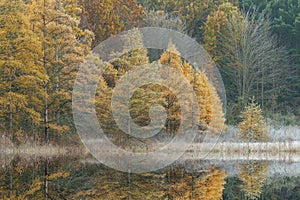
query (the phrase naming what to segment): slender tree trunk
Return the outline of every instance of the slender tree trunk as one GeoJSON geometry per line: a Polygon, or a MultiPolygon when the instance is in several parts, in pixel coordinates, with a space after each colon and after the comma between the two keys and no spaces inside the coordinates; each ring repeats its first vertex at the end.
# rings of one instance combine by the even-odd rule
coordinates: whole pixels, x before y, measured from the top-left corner
{"type": "Polygon", "coordinates": [[[47,84],[44,89],[45,95],[46,95],[44,99],[44,135],[45,143],[48,144],[49,142],[48,125],[49,127],[48,122],[48,106],[47,91],[47,84]]]}
{"type": "MultiPolygon", "coordinates": [[[[12,142],[14,142],[13,129],[13,112],[12,105],[13,101],[11,96],[10,95],[9,102],[9,136],[12,142]]],[[[13,71],[14,70],[10,69],[9,82],[9,91],[11,94],[12,90],[12,83],[13,79],[12,75],[13,71]]],[[[11,48],[12,44],[10,44],[10,46],[8,54],[8,60],[10,63],[11,55],[11,48]]],[[[10,31],[10,41],[12,41],[12,34],[10,31]]]]}
{"type": "MultiPolygon", "coordinates": [[[[48,85],[46,84],[45,83],[44,88],[45,95],[44,98],[44,134],[44,139],[46,144],[50,143],[49,142],[49,136],[48,129],[49,129],[48,122],[49,124],[48,115],[48,88],[47,90],[48,85]]],[[[46,17],[44,14],[43,19],[43,66],[46,72],[47,72],[47,68],[46,51],[46,21],[45,17],[46,17]]],[[[46,0],[44,0],[44,9],[46,9],[46,0]]]]}
{"type": "MultiPolygon", "coordinates": [[[[9,135],[12,142],[14,142],[13,129],[13,115],[12,102],[13,104],[12,100],[13,101],[11,97],[10,96],[9,102],[10,100],[9,105],[9,135]]],[[[12,78],[10,75],[9,86],[9,92],[12,92],[12,78]]]]}
{"type": "MultiPolygon", "coordinates": [[[[60,68],[59,70],[60,66],[58,65],[56,65],[55,73],[56,75],[56,92],[58,93],[60,90],[60,78],[59,74],[60,72],[60,68]]],[[[56,63],[59,63],[59,52],[58,47],[57,40],[55,37],[54,41],[55,39],[55,59],[56,63]]],[[[60,116],[60,110],[59,112],[60,107],[60,105],[56,113],[56,116],[52,116],[56,118],[58,124],[59,124],[60,116]]],[[[58,12],[59,8],[59,0],[56,0],[56,12],[58,12]]],[[[59,136],[57,133],[56,135],[56,139],[58,142],[59,138],[59,136]]],[[[57,27],[58,25],[58,20],[55,20],[55,23],[57,27]]]]}

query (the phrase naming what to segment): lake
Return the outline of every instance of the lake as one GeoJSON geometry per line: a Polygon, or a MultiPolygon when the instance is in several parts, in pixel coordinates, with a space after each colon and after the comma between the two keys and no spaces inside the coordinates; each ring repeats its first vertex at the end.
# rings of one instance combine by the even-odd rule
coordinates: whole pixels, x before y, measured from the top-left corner
{"type": "Polygon", "coordinates": [[[97,199],[105,199],[109,200],[122,199],[156,199],[160,200],[169,199],[227,199],[231,200],[238,199],[300,199],[300,162],[295,158],[299,157],[297,152],[274,152],[270,155],[255,151],[244,154],[236,153],[225,153],[221,151],[215,151],[201,159],[192,152],[188,152],[173,164],[157,171],[138,174],[118,171],[105,166],[96,161],[91,155],[82,153],[56,155],[57,153],[50,154],[14,153],[0,153],[0,199],[97,199]]]}

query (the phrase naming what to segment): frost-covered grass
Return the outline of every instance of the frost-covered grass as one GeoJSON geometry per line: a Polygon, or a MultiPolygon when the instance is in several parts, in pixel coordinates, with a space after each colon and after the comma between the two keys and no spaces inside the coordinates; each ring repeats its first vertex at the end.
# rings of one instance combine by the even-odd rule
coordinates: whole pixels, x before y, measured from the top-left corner
{"type": "MultiPolygon", "coordinates": [[[[268,141],[272,142],[281,141],[300,141],[300,126],[291,126],[293,125],[285,126],[274,126],[269,124],[267,127],[268,137],[268,141]]],[[[247,142],[247,141],[239,139],[238,137],[239,131],[236,127],[232,126],[228,126],[228,127],[225,133],[221,135],[221,139],[222,141],[231,142],[247,142]]]]}
{"type": "Polygon", "coordinates": [[[268,136],[269,140],[274,141],[292,140],[295,141],[295,140],[300,141],[300,126],[282,126],[278,127],[270,126],[270,124],[267,128],[269,134],[268,136]]]}

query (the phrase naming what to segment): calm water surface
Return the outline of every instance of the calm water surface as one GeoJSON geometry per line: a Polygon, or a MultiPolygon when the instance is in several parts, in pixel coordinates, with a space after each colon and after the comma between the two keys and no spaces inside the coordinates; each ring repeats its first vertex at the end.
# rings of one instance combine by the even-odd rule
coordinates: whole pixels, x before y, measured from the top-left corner
{"type": "Polygon", "coordinates": [[[91,156],[73,157],[55,157],[49,158],[32,156],[28,158],[17,156],[2,156],[0,158],[0,199],[105,199],[109,200],[122,199],[156,199],[160,200],[169,199],[283,199],[300,199],[300,163],[285,161],[263,161],[255,160],[233,161],[211,160],[183,159],[173,165],[159,171],[149,173],[139,174],[126,173],[113,170],[98,163],[91,156]]]}

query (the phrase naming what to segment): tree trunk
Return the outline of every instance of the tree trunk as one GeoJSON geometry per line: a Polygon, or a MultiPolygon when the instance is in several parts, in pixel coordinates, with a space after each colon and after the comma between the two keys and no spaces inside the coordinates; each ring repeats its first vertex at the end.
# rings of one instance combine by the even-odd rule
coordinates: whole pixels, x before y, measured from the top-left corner
{"type": "MultiPolygon", "coordinates": [[[[45,94],[44,99],[44,134],[45,143],[47,144],[49,143],[49,139],[48,128],[49,130],[48,123],[48,89],[47,90],[48,85],[46,83],[44,86],[44,90],[45,94]]],[[[43,17],[43,66],[46,72],[47,72],[47,68],[46,51],[46,20],[44,15],[43,17]]],[[[44,9],[46,9],[46,1],[44,1],[44,9]]]]}

